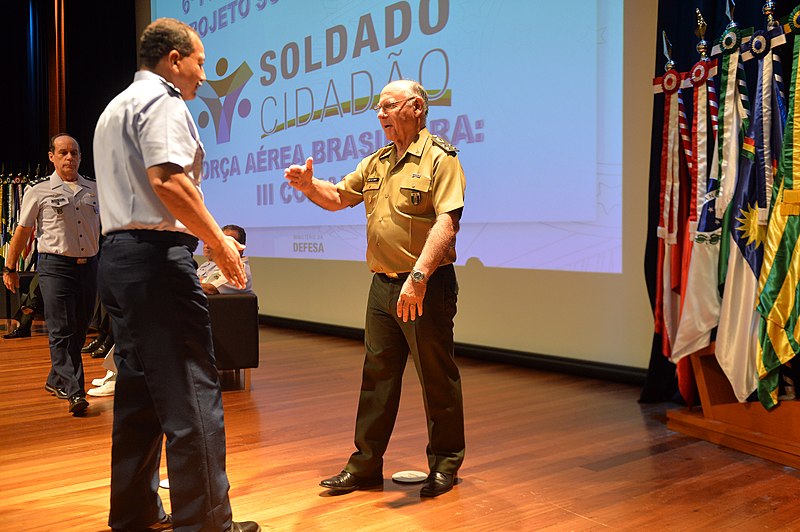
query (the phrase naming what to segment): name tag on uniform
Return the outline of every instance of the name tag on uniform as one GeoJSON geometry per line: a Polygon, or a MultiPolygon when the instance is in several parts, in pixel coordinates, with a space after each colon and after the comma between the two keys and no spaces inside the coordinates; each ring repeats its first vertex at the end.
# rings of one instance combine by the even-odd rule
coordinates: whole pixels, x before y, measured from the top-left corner
{"type": "Polygon", "coordinates": [[[67,198],[61,197],[52,197],[47,200],[47,204],[52,207],[54,208],[61,207],[67,204],[68,202],[67,198]]]}
{"type": "Polygon", "coordinates": [[[52,197],[47,200],[46,204],[52,208],[58,216],[62,216],[64,211],[62,207],[68,204],[68,200],[63,197],[52,197]]]}

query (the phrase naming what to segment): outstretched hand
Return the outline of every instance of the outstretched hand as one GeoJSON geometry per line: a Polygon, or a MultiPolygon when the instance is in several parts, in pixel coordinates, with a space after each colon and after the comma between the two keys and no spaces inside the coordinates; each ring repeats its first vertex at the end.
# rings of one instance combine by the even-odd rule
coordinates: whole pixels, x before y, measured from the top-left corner
{"type": "Polygon", "coordinates": [[[311,185],[313,176],[313,157],[308,157],[304,165],[292,165],[285,169],[284,176],[292,187],[304,193],[311,185]]]}

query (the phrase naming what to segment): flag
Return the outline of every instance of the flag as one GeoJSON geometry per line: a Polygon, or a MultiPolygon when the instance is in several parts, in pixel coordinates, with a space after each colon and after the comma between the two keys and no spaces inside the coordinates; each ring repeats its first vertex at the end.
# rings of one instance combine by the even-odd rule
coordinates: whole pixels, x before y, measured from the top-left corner
{"type": "Polygon", "coordinates": [[[716,61],[703,58],[694,65],[686,77],[689,85],[694,87],[693,98],[691,131],[688,131],[683,113],[680,122],[681,137],[685,147],[689,172],[689,187],[685,227],[682,232],[680,283],[677,287],[680,297],[679,316],[675,334],[674,343],[670,352],[666,353],[677,366],[676,371],[679,392],[688,406],[694,404],[695,384],[689,359],[683,358],[692,351],[687,351],[686,337],[692,323],[698,317],[698,311],[694,288],[689,288],[698,281],[692,274],[692,264],[694,252],[694,243],[707,189],[709,142],[713,142],[717,117],[717,100],[712,77],[716,71],[716,61]]]}
{"type": "MultiPolygon", "coordinates": [[[[800,135],[800,112],[796,104],[798,84],[798,57],[800,53],[800,40],[796,36],[794,41],[791,79],[789,89],[789,102],[787,108],[786,127],[775,180],[773,199],[765,245],[764,263],[759,282],[760,290],[757,305],[759,321],[758,397],[764,408],[771,409],[778,404],[778,383],[780,366],[789,361],[800,351],[796,328],[799,313],[797,292],[800,274],[800,250],[797,245],[800,238],[800,184],[794,178],[794,173],[800,170],[794,163],[800,156],[800,148],[795,141],[800,135]]],[[[797,32],[797,8],[791,16],[793,29],[797,32]]]]}
{"type": "Polygon", "coordinates": [[[658,243],[656,300],[654,312],[655,332],[662,335],[662,353],[666,356],[670,355],[678,321],[680,300],[678,291],[680,283],[680,270],[682,259],[680,248],[682,241],[678,238],[685,207],[681,192],[681,180],[686,178],[686,164],[691,158],[686,129],[686,116],[683,109],[680,88],[684,76],[671,67],[671,61],[665,75],[654,80],[654,91],[665,93],[664,104],[664,122],[662,132],[662,151],[660,175],[658,243]],[[683,136],[680,129],[684,129],[683,136]]]}
{"type": "MultiPolygon", "coordinates": [[[[678,365],[679,388],[684,399],[689,404],[693,403],[691,373],[680,369],[684,357],[710,344],[710,332],[718,324],[719,294],[717,288],[717,271],[720,231],[714,209],[715,193],[718,180],[718,150],[715,142],[711,164],[708,160],[708,145],[716,140],[716,126],[718,116],[716,94],[712,78],[716,69],[716,61],[699,61],[690,72],[694,91],[692,150],[694,155],[691,167],[692,185],[692,205],[689,211],[688,229],[686,235],[687,242],[683,272],[685,276],[682,286],[680,317],[670,359],[678,365]],[[681,377],[690,381],[682,384],[681,377]]],[[[731,105],[729,113],[729,123],[737,107],[731,105]]],[[[734,83],[731,90],[737,90],[734,83]]]]}
{"type": "Polygon", "coordinates": [[[748,31],[743,32],[731,21],[715,49],[715,53],[722,53],[719,61],[721,97],[719,101],[713,156],[706,186],[698,180],[704,175],[699,172],[695,202],[697,219],[686,285],[686,293],[671,359],[678,362],[688,355],[710,345],[712,331],[718,325],[721,301],[718,267],[720,257],[721,229],[719,222],[733,194],[733,185],[736,181],[742,129],[749,123],[749,104],[744,76],[744,69],[740,61],[740,47],[742,36],[750,36],[748,31]]]}
{"type": "MultiPolygon", "coordinates": [[[[755,309],[758,292],[758,282],[764,255],[767,215],[767,181],[772,177],[773,153],[778,153],[781,140],[780,135],[773,135],[773,125],[780,122],[779,108],[773,97],[774,85],[772,53],[768,51],[759,57],[757,84],[752,117],[746,137],[743,142],[736,184],[723,221],[723,239],[729,243],[729,250],[716,346],[716,356],[720,366],[730,381],[735,395],[743,403],[758,386],[757,366],[759,357],[758,338],[759,313],[755,309]]],[[[763,32],[755,32],[751,42],[763,42],[763,32]]]]}

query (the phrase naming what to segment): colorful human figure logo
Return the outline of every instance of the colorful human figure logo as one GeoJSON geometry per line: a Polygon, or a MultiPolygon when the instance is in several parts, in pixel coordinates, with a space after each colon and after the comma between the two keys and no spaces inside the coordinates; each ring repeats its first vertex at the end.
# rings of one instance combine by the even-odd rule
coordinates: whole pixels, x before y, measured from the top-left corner
{"type": "MultiPolygon", "coordinates": [[[[210,125],[209,112],[214,124],[217,144],[223,144],[230,141],[234,111],[242,118],[248,117],[252,109],[250,100],[246,99],[239,101],[239,97],[253,73],[245,61],[240,66],[228,76],[217,80],[209,80],[200,87],[197,94],[208,107],[208,111],[202,111],[198,118],[198,124],[202,129],[210,125]]],[[[228,62],[226,58],[220,58],[216,65],[216,72],[219,77],[225,76],[228,69],[228,62]]]]}

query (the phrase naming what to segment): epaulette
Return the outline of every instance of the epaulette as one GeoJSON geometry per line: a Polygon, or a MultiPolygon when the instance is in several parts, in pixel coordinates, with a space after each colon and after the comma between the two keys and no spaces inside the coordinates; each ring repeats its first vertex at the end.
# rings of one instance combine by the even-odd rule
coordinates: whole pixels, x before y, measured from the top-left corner
{"type": "Polygon", "coordinates": [[[165,86],[168,92],[172,96],[182,97],[181,91],[176,86],[169,82],[163,79],[161,79],[162,84],[165,86]]]}
{"type": "Polygon", "coordinates": [[[92,182],[96,182],[96,177],[90,176],[85,175],[81,174],[81,178],[82,177],[87,180],[92,182]]]}
{"type": "Polygon", "coordinates": [[[28,186],[32,187],[39,184],[50,180],[50,175],[44,175],[46,176],[41,176],[37,178],[27,182],[27,186],[28,186]]]}
{"type": "Polygon", "coordinates": [[[441,137],[432,134],[431,137],[434,144],[435,144],[450,155],[456,155],[459,150],[454,146],[441,137]]]}

